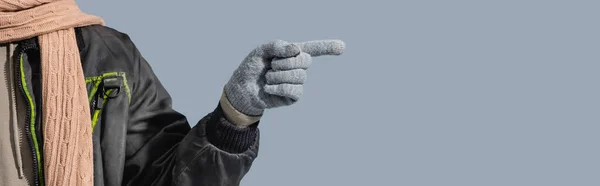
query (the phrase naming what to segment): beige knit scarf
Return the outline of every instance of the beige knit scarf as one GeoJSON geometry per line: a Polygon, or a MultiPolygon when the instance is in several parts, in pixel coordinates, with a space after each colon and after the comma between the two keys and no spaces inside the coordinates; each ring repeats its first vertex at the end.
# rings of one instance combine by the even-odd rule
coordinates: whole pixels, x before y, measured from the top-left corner
{"type": "Polygon", "coordinates": [[[86,14],[80,11],[74,0],[0,0],[0,43],[8,43],[38,36],[41,52],[42,90],[42,116],[44,141],[43,156],[43,167],[45,186],[93,186],[93,151],[90,113],[84,77],[75,35],[74,27],[78,27],[96,24],[104,24],[101,18],[86,14]]]}

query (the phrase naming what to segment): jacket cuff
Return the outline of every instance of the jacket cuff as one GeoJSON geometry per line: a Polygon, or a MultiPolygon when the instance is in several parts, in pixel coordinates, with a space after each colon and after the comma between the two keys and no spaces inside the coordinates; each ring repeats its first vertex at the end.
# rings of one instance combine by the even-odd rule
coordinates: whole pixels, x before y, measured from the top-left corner
{"type": "Polygon", "coordinates": [[[257,121],[250,125],[246,127],[240,127],[232,123],[226,118],[225,118],[223,110],[220,104],[219,104],[213,113],[211,118],[206,127],[206,133],[208,140],[211,144],[224,151],[231,153],[241,153],[247,150],[255,143],[258,136],[258,129],[257,127],[259,122],[257,121]]]}

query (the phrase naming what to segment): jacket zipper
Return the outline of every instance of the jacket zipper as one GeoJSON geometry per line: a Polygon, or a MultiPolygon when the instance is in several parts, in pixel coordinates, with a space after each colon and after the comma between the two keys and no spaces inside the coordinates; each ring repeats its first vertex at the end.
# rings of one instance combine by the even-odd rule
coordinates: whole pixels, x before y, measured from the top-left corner
{"type": "Polygon", "coordinates": [[[35,119],[32,120],[32,117],[36,117],[32,107],[33,99],[29,94],[29,91],[26,84],[24,75],[23,70],[23,65],[22,56],[26,51],[35,47],[28,45],[19,45],[20,50],[16,50],[17,52],[13,59],[15,64],[15,74],[18,81],[16,82],[21,94],[25,100],[29,102],[26,107],[27,109],[26,116],[25,120],[28,127],[25,127],[25,131],[29,142],[29,147],[32,152],[34,175],[34,184],[37,186],[43,185],[43,177],[41,164],[38,151],[37,150],[37,140],[32,136],[35,131],[35,123],[35,119]]]}
{"type": "MultiPolygon", "coordinates": [[[[17,116],[18,109],[16,104],[18,87],[16,87],[16,77],[14,73],[16,67],[15,67],[14,63],[11,63],[6,65],[9,67],[7,68],[13,71],[5,71],[5,81],[10,90],[10,98],[12,101],[11,107],[12,111],[10,112],[12,120],[10,122],[13,127],[13,131],[15,139],[14,139],[14,144],[16,149],[20,149],[22,145],[24,133],[19,132],[18,126],[17,116]]],[[[24,178],[24,171],[22,153],[24,152],[15,152],[15,160],[18,167],[18,175],[20,179],[24,178]]],[[[9,45],[4,46],[8,55],[15,55],[10,53],[15,51],[13,47],[13,50],[11,44],[7,44],[9,45]]],[[[28,186],[30,184],[28,179],[25,179],[24,180],[28,186]]]]}

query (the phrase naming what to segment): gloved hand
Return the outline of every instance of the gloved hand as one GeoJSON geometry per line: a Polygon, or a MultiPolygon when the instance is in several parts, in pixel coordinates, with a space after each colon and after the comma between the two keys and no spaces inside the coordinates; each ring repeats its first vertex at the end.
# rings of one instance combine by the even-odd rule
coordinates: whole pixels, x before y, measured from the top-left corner
{"type": "MultiPolygon", "coordinates": [[[[312,61],[312,57],[323,55],[338,55],[342,54],[345,47],[344,42],[339,40],[323,40],[298,43],[289,43],[281,40],[277,40],[260,46],[251,52],[234,72],[233,75],[224,88],[224,92],[221,102],[222,107],[232,106],[236,111],[224,111],[229,113],[236,112],[234,115],[245,115],[250,117],[259,118],[265,109],[289,105],[295,103],[301,96],[303,92],[303,84],[307,76],[306,71],[312,61]]],[[[239,121],[235,124],[242,125],[249,125],[253,121],[239,121]]]]}

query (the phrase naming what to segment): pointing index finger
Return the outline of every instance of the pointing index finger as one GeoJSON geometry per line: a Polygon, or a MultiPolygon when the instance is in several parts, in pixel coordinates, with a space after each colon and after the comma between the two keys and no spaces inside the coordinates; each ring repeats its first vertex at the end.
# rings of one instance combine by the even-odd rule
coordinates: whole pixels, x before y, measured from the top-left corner
{"type": "Polygon", "coordinates": [[[298,43],[295,44],[300,48],[302,52],[308,53],[310,55],[314,57],[316,56],[327,55],[341,55],[344,51],[345,47],[345,43],[343,41],[339,40],[317,40],[313,41],[310,41],[298,43]]]}

